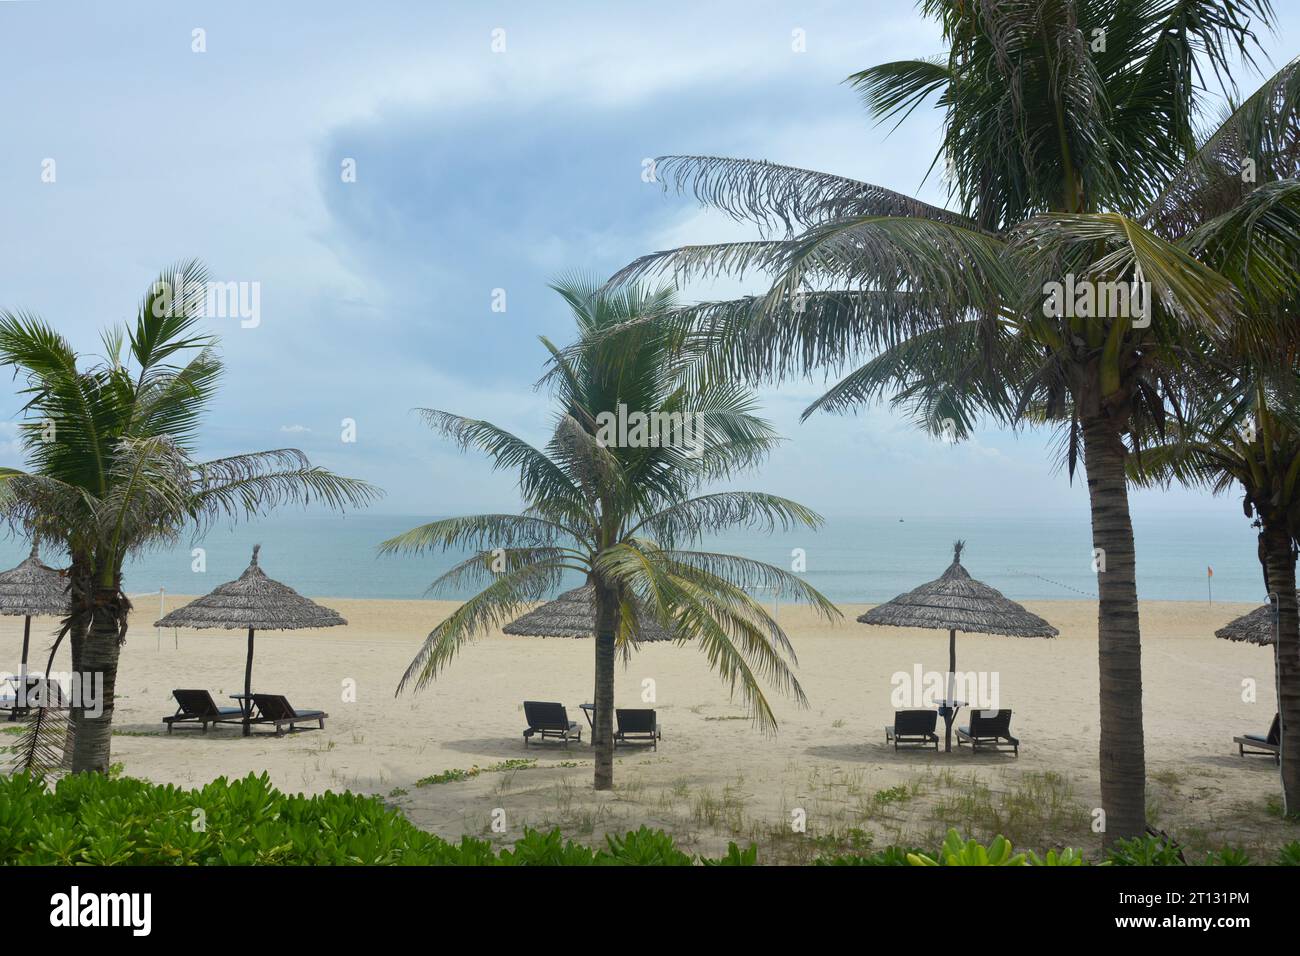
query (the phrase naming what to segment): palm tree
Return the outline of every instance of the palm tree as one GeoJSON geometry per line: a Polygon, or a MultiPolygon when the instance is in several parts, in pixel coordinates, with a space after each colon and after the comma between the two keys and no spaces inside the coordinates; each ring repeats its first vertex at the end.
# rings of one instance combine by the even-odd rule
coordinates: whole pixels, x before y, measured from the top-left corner
{"type": "MultiPolygon", "coordinates": [[[[1291,812],[1300,807],[1300,651],[1300,625],[1297,620],[1296,583],[1296,546],[1300,539],[1300,419],[1296,406],[1262,381],[1250,382],[1243,376],[1218,395],[1206,397],[1205,404],[1172,429],[1167,441],[1147,450],[1130,464],[1134,479],[1145,484],[1165,484],[1174,480],[1220,494],[1238,489],[1242,495],[1244,513],[1258,529],[1259,555],[1266,588],[1277,610],[1279,638],[1275,647],[1276,684],[1282,725],[1281,754],[1284,810],[1291,812]]],[[[1300,380],[1292,369],[1290,386],[1293,396],[1300,380]]]]}
{"type": "Polygon", "coordinates": [[[678,318],[689,327],[711,331],[720,343],[716,370],[758,382],[820,369],[840,373],[855,355],[871,354],[807,411],[847,411],[886,396],[931,430],[965,435],[982,414],[1013,423],[1056,421],[1070,474],[1084,461],[1099,568],[1100,772],[1107,841],[1140,834],[1145,825],[1139,619],[1125,464],[1129,455],[1160,430],[1184,387],[1177,374],[1201,342],[1236,333],[1243,320],[1233,283],[1145,224],[1144,214],[1195,152],[1201,70],[1211,70],[1230,91],[1230,59],[1253,48],[1252,23],[1271,21],[1268,0],[1028,0],[1010,3],[922,0],[922,12],[940,20],[949,49],[943,58],[885,63],[849,78],[877,119],[903,118],[932,97],[945,112],[944,138],[935,162],[946,165],[957,212],[849,178],[763,162],[703,156],[668,156],[655,161],[656,177],[766,231],[762,240],[668,250],[641,258],[615,276],[612,285],[667,271],[679,282],[726,273],[764,272],[772,278],[766,294],[687,308],[678,318]],[[1044,297],[1051,283],[1073,281],[1089,290],[1151,290],[1136,306],[1093,317],[1044,297]]]}
{"type": "Polygon", "coordinates": [[[33,314],[0,312],[0,361],[25,378],[26,418],[21,427],[28,470],[0,469],[0,515],[19,532],[61,545],[69,554],[70,608],[55,645],[69,637],[73,671],[84,679],[103,675],[102,711],[96,715],[73,701],[73,772],[106,772],[110,763],[111,733],[120,646],[126,638],[131,604],[123,590],[122,567],[128,556],[176,541],[188,529],[198,535],[216,519],[260,515],[280,504],[319,502],[333,508],[367,503],[379,493],[373,486],[313,467],[299,450],[279,449],[198,462],[191,457],[199,427],[223,369],[214,337],[196,333],[207,279],[203,266],[191,260],[163,273],[141,302],[134,324],[104,333],[105,356],[87,361],[52,326],[33,314]]]}
{"type": "Polygon", "coordinates": [[[1300,807],[1300,625],[1296,603],[1296,545],[1300,535],[1300,381],[1296,371],[1300,332],[1294,321],[1300,300],[1300,64],[1293,61],[1227,115],[1151,209],[1150,219],[1162,233],[1183,236],[1182,242],[1235,282],[1256,323],[1270,328],[1266,351],[1252,338],[1230,338],[1218,344],[1206,367],[1197,371],[1205,384],[1193,392],[1188,414],[1170,427],[1169,439],[1130,462],[1131,476],[1146,484],[1163,484],[1175,480],[1223,494],[1237,487],[1242,494],[1245,514],[1259,530],[1259,554],[1267,591],[1276,603],[1278,624],[1275,664],[1282,732],[1281,759],[1284,809],[1293,813],[1300,807]]]}
{"type": "Polygon", "coordinates": [[[540,449],[490,423],[431,409],[420,410],[426,422],[462,445],[484,451],[498,468],[517,470],[525,509],[519,514],[490,514],[445,519],[420,526],[381,544],[384,553],[470,547],[476,552],[440,577],[431,588],[479,582],[486,586],[433,629],[397,687],[423,688],[438,675],[467,641],[501,626],[558,585],[565,571],[583,575],[595,594],[594,789],[612,789],[615,656],[636,650],[641,623],[650,620],[671,630],[680,643],[693,642],[735,694],[738,689],[758,727],[773,732],[777,723],[759,682],[765,680],[803,704],[806,698],[790,667],[797,660],[785,632],[744,587],[763,584],[808,601],[828,618],[839,616],[833,604],[795,575],[775,566],[737,556],[690,549],[704,534],[733,526],[817,528],[821,518],[798,503],[776,496],[746,491],[699,492],[704,483],[736,474],[760,462],[779,439],[755,413],[752,396],[737,385],[702,382],[696,374],[698,350],[681,342],[663,319],[673,303],[669,294],[628,287],[615,294],[596,294],[597,283],[569,278],[552,286],[571,307],[578,324],[579,342],[563,350],[542,339],[551,356],[544,380],[558,400],[553,435],[540,449]],[[621,411],[628,423],[638,414],[666,416],[693,432],[686,442],[664,430],[635,441],[631,427],[622,438],[605,428],[621,411]]]}

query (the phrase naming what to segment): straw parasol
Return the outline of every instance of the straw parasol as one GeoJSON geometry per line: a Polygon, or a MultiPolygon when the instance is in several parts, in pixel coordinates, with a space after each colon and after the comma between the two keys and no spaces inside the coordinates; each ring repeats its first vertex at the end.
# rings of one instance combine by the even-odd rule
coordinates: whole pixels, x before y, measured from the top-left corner
{"type": "Polygon", "coordinates": [[[248,643],[242,708],[244,712],[244,736],[251,734],[251,678],[254,650],[254,638],[256,630],[286,630],[331,627],[348,623],[336,612],[303,597],[291,588],[266,576],[258,565],[259,545],[253,547],[251,564],[237,580],[220,585],[207,595],[173,611],[154,624],[159,627],[183,627],[197,629],[248,629],[248,643]]]}
{"type": "Polygon", "coordinates": [[[0,614],[14,616],[22,615],[25,619],[21,665],[21,674],[26,677],[29,652],[31,617],[36,616],[67,616],[69,609],[68,580],[62,573],[45,565],[38,557],[38,542],[34,541],[28,558],[15,567],[0,574],[0,614]]]}
{"type": "MultiPolygon", "coordinates": [[[[596,615],[594,586],[589,584],[564,592],[553,600],[523,615],[503,628],[504,633],[528,636],[584,638],[594,636],[596,615]]],[[[674,640],[673,635],[656,621],[648,610],[638,615],[641,621],[637,640],[641,642],[674,640]]]]}
{"type": "Polygon", "coordinates": [[[1217,638],[1260,645],[1272,645],[1276,643],[1276,609],[1270,602],[1234,620],[1214,632],[1217,638]]]}
{"type": "Polygon", "coordinates": [[[858,617],[858,622],[875,625],[949,630],[949,677],[947,699],[941,711],[946,724],[946,750],[951,751],[951,726],[955,711],[953,705],[953,676],[956,670],[955,637],[957,631],[1025,637],[1056,637],[1059,632],[1046,621],[1005,597],[997,590],[972,578],[961,563],[962,540],[954,544],[954,560],[941,577],[876,607],[858,617]]]}

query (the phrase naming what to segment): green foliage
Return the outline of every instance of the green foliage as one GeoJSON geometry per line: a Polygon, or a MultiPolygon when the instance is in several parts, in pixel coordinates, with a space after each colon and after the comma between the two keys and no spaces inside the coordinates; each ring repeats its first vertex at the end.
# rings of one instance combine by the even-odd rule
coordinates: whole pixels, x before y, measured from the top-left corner
{"type": "Polygon", "coordinates": [[[627,833],[623,838],[607,834],[608,851],[602,851],[608,862],[623,865],[653,865],[684,866],[692,864],[691,857],[677,849],[671,837],[662,831],[653,831],[643,826],[639,830],[627,833]]]}
{"type": "Polygon", "coordinates": [[[452,782],[457,782],[472,778],[486,772],[504,772],[514,770],[531,769],[536,767],[537,761],[533,759],[519,758],[514,758],[481,768],[476,765],[466,769],[458,768],[452,768],[437,774],[427,776],[416,781],[414,786],[423,787],[452,782]]]}
{"type": "MultiPolygon", "coordinates": [[[[221,778],[192,791],[132,778],[88,774],[63,777],[52,790],[42,780],[26,775],[0,777],[0,865],[424,865],[465,866],[752,866],[758,863],[758,846],[730,843],[726,854],[715,859],[686,853],[666,832],[645,827],[620,835],[608,834],[605,847],[597,850],[565,838],[558,828],[544,831],[525,828],[521,837],[502,849],[488,840],[464,835],[456,844],[420,830],[377,798],[345,792],[306,797],[278,792],[265,773],[232,781],[221,778]]],[[[1081,866],[1089,864],[1077,848],[1052,849],[1041,857],[1034,853],[1014,853],[1010,842],[998,836],[987,847],[952,830],[933,858],[916,848],[891,846],[874,853],[849,853],[816,858],[816,866],[996,865],[1081,866]]],[[[1152,837],[1120,842],[1104,865],[1183,866],[1176,843],[1152,837]]],[[[1228,847],[1209,853],[1206,864],[1243,867],[1252,863],[1244,850],[1228,847]]],[[[1300,866],[1299,840],[1280,849],[1277,864],[1300,866]]]]}
{"type": "Polygon", "coordinates": [[[1206,865],[1233,866],[1250,866],[1251,862],[1248,853],[1243,849],[1231,847],[1226,847],[1209,853],[1206,860],[1206,865]]]}
{"type": "Polygon", "coordinates": [[[596,862],[596,855],[589,848],[564,840],[558,828],[545,833],[526,829],[524,837],[516,841],[513,848],[501,851],[498,863],[505,865],[545,865],[590,866],[596,862]]]}
{"type": "Polygon", "coordinates": [[[950,829],[937,859],[918,853],[909,854],[907,858],[912,866],[1012,866],[1029,865],[1025,854],[1012,854],[1012,844],[1001,836],[995,837],[987,848],[975,840],[962,841],[960,834],[954,829],[950,829]]]}
{"type": "Polygon", "coordinates": [[[1059,851],[1055,850],[1048,850],[1045,856],[1041,858],[1031,851],[1029,857],[1031,865],[1040,866],[1082,866],[1087,864],[1080,850],[1072,848],[1064,848],[1059,851]]]}
{"type": "MultiPolygon", "coordinates": [[[[131,778],[112,779],[96,774],[65,776],[52,791],[31,775],[0,777],[0,865],[691,865],[698,860],[678,849],[666,833],[643,828],[620,837],[607,836],[608,848],[599,851],[565,840],[558,829],[545,832],[528,829],[511,847],[498,851],[490,841],[465,836],[456,845],[420,830],[376,798],[343,792],[308,797],[279,793],[265,774],[232,781],[221,778],[193,791],[131,778]]],[[[752,845],[742,851],[734,843],[720,860],[698,859],[710,865],[755,865],[758,849],[752,845]]]]}
{"type": "Polygon", "coordinates": [[[900,785],[878,791],[873,795],[872,799],[875,804],[882,806],[905,801],[911,799],[911,791],[907,786],[900,785]]]}
{"type": "Polygon", "coordinates": [[[751,843],[745,850],[741,850],[735,842],[729,842],[727,855],[717,859],[701,858],[700,862],[707,866],[752,866],[757,864],[757,846],[751,843]]]}
{"type": "Polygon", "coordinates": [[[813,865],[820,866],[907,866],[909,856],[920,854],[920,849],[891,846],[875,853],[858,855],[844,854],[831,857],[822,857],[815,860],[813,865]]]}
{"type": "Polygon", "coordinates": [[[1180,848],[1174,843],[1148,834],[1143,837],[1119,840],[1111,850],[1108,857],[1109,862],[1116,866],[1174,866],[1185,865],[1180,848]]]}

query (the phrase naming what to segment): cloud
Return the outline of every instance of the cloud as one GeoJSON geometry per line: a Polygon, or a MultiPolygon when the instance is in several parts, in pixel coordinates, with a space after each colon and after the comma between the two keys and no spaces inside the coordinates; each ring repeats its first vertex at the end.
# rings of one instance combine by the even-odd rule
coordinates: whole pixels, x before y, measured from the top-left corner
{"type": "MultiPolygon", "coordinates": [[[[492,420],[538,444],[545,441],[552,409],[533,388],[547,356],[537,336],[563,343],[573,335],[572,319],[546,282],[574,268],[603,276],[650,250],[749,236],[753,230],[640,180],[642,159],[670,152],[746,156],[831,171],[913,193],[934,154],[938,114],[914,117],[895,134],[872,123],[843,77],[870,64],[939,50],[939,32],[903,0],[846,5],[829,0],[630,4],[575,0],[564,4],[357,5],[349,0],[320,0],[309,17],[277,4],[205,7],[208,53],[191,53],[192,11],[145,0],[126,11],[88,6],[69,20],[52,4],[9,4],[0,49],[10,78],[0,176],[7,183],[0,260],[8,264],[2,308],[33,308],[87,351],[99,350],[99,329],[129,313],[158,269],[179,258],[198,255],[222,278],[260,282],[262,322],[256,330],[216,324],[229,372],[200,442],[205,458],[294,441],[325,467],[379,483],[389,491],[383,510],[452,512],[513,506],[514,480],[428,431],[410,409],[434,406],[492,420]],[[188,150],[143,160],[133,130],[166,143],[182,125],[188,150]],[[58,185],[39,183],[39,158],[58,158],[58,185]],[[508,53],[491,53],[490,30],[506,28],[508,53]],[[338,440],[343,418],[357,421],[357,443],[338,440]],[[357,160],[357,182],[341,181],[342,159],[357,160]],[[492,291],[507,290],[507,312],[491,311],[492,291]],[[807,54],[791,50],[792,30],[806,31],[807,54]],[[47,68],[54,49],[68,68],[47,68]]],[[[903,508],[1074,508],[1085,495],[1052,471],[1047,438],[981,430],[974,444],[946,450],[885,408],[845,417],[798,417],[825,386],[820,377],[763,391],[764,406],[788,441],[748,486],[783,490],[826,512],[892,513],[903,508]]],[[[734,295],[754,287],[728,279],[687,290],[687,296],[734,295]]],[[[0,456],[19,464],[17,431],[0,427],[0,456]]],[[[21,409],[20,384],[10,384],[8,415],[21,409]]],[[[942,190],[931,180],[922,195],[941,202],[942,190]]]]}

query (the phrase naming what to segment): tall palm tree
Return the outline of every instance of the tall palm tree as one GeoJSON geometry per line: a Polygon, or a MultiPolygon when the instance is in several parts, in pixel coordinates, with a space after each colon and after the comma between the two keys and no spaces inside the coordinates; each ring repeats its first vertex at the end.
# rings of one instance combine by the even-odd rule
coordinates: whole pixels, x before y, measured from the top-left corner
{"type": "Polygon", "coordinates": [[[679,643],[694,643],[735,694],[738,689],[758,727],[773,732],[777,723],[759,682],[765,680],[803,704],[806,698],[791,669],[796,653],[778,623],[744,589],[750,585],[775,586],[794,598],[807,600],[827,619],[839,615],[831,603],[797,576],[777,567],[742,557],[690,549],[704,534],[733,526],[817,528],[821,518],[794,501],[753,491],[701,492],[705,483],[737,474],[760,462],[779,439],[755,413],[752,395],[737,385],[703,382],[698,376],[698,351],[682,342],[664,318],[673,303],[669,294],[627,287],[614,294],[597,294],[597,283],[572,278],[553,285],[575,314],[578,343],[562,350],[542,339],[551,356],[544,382],[558,399],[553,435],[540,449],[490,423],[431,409],[420,410],[426,422],[462,445],[484,451],[498,468],[517,470],[525,509],[519,514],[488,514],[432,521],[381,544],[384,553],[470,547],[476,552],[435,581],[433,589],[477,581],[485,586],[433,629],[397,687],[423,688],[438,675],[466,642],[502,625],[554,588],[566,570],[583,575],[595,594],[594,788],[603,791],[613,787],[613,726],[615,661],[637,649],[640,626],[648,619],[672,631],[679,643]],[[631,427],[621,438],[606,427],[622,408],[628,422],[637,414],[673,416],[692,430],[688,441],[665,432],[634,441],[631,427]]]}
{"type": "MultiPolygon", "coordinates": [[[[1281,761],[1284,810],[1292,814],[1300,807],[1300,624],[1297,619],[1296,582],[1296,548],[1300,538],[1300,413],[1293,399],[1287,400],[1265,383],[1241,380],[1228,387],[1221,395],[1206,396],[1205,404],[1172,429],[1166,442],[1148,449],[1130,464],[1134,479],[1145,484],[1164,484],[1174,480],[1220,494],[1236,490],[1241,492],[1244,512],[1258,530],[1259,555],[1266,588],[1277,610],[1278,635],[1275,650],[1276,684],[1282,728],[1281,761]]],[[[1293,397],[1300,380],[1292,370],[1290,387],[1293,397]]]]}
{"type": "Polygon", "coordinates": [[[703,156],[668,156],[655,161],[656,174],[665,183],[768,231],[762,240],[670,250],[641,258],[616,275],[614,283],[670,272],[680,283],[721,273],[765,272],[771,283],[766,294],[685,309],[681,320],[718,337],[720,371],[763,381],[818,369],[841,372],[855,355],[872,354],[808,410],[846,411],[883,396],[908,409],[928,428],[963,436],[984,413],[1012,423],[1047,420],[1063,424],[1063,447],[1071,476],[1080,459],[1085,467],[1099,568],[1100,772],[1107,841],[1142,833],[1145,824],[1139,621],[1125,463],[1129,455],[1161,428],[1184,387],[1176,375],[1201,341],[1235,333],[1242,315],[1233,283],[1145,224],[1142,216],[1195,152],[1202,69],[1214,73],[1230,91],[1232,59],[1253,49],[1252,24],[1271,20],[1269,0],[922,0],[922,13],[940,20],[949,51],[941,58],[885,63],[849,78],[875,117],[902,119],[931,98],[946,113],[943,141],[935,161],[946,165],[957,212],[852,179],[763,162],[703,156]],[[1095,289],[1150,288],[1145,308],[1089,317],[1044,300],[1049,284],[1067,280],[1095,289]]]}
{"type": "Polygon", "coordinates": [[[131,604],[123,590],[122,569],[128,556],[176,541],[187,529],[199,534],[216,519],[261,515],[279,504],[319,502],[333,508],[367,503],[379,493],[373,486],[312,466],[300,450],[280,449],[199,462],[191,456],[201,422],[223,369],[214,337],[197,333],[207,272],[192,260],[163,273],[144,297],[133,324],[104,333],[105,356],[86,359],[46,321],[27,313],[0,312],[0,365],[10,366],[25,380],[26,414],[21,430],[27,470],[0,469],[0,513],[13,529],[63,546],[70,558],[70,607],[57,641],[69,638],[73,671],[84,680],[103,675],[102,709],[96,714],[73,702],[73,772],[107,772],[111,755],[111,730],[120,647],[126,637],[131,604]]]}
{"type": "Polygon", "coordinates": [[[1300,623],[1296,603],[1296,546],[1300,536],[1300,377],[1297,373],[1300,332],[1295,320],[1300,303],[1300,61],[1289,63],[1250,97],[1232,109],[1152,207],[1149,218],[1157,230],[1174,235],[1235,282],[1246,305],[1270,331],[1264,350],[1251,338],[1232,337],[1218,343],[1201,375],[1205,385],[1193,392],[1188,414],[1171,425],[1169,439],[1129,462],[1133,478],[1148,484],[1176,481],[1222,493],[1238,488],[1246,515],[1258,529],[1259,553],[1266,589],[1276,603],[1278,618],[1275,664],[1282,732],[1281,759],[1284,808],[1294,814],[1300,807],[1300,623]]]}

